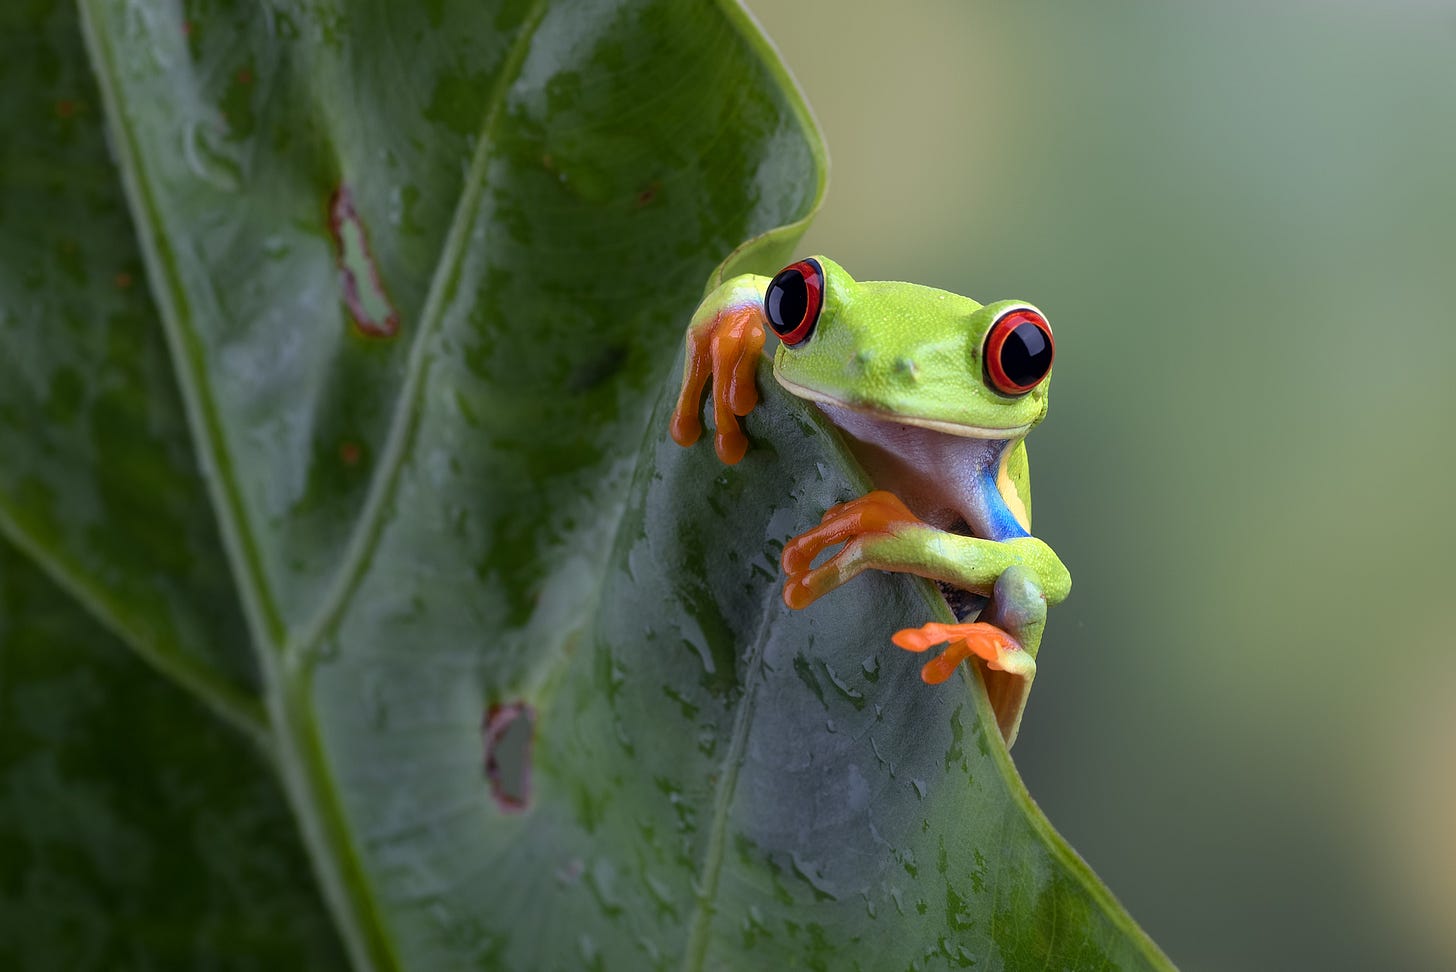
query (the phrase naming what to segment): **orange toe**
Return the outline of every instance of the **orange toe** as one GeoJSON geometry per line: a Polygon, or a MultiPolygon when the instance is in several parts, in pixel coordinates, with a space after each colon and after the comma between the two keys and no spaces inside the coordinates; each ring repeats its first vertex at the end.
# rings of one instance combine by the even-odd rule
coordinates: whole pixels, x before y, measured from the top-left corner
{"type": "Polygon", "coordinates": [[[932,622],[917,628],[900,630],[892,636],[893,643],[905,650],[923,652],[935,645],[949,642],[946,651],[922,667],[922,679],[929,684],[940,684],[948,679],[960,663],[973,656],[982,659],[991,670],[1016,671],[1022,667],[1023,652],[1020,645],[1009,634],[992,624],[980,622],[957,624],[948,624],[932,622]]]}

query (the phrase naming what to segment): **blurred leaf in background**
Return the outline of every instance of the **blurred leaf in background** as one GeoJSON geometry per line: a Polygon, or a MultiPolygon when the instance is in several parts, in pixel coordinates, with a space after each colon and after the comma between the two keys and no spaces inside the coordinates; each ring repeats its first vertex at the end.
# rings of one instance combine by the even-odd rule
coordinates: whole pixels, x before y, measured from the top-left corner
{"type": "Polygon", "coordinates": [[[1030,439],[1038,528],[1077,578],[1072,598],[1054,614],[1016,756],[1034,797],[1185,968],[1451,969],[1456,959],[1456,653],[1449,612],[1456,575],[1456,462],[1453,301],[1456,297],[1456,9],[1449,3],[1060,4],[1057,3],[754,4],[814,103],[835,159],[830,195],[804,249],[831,254],[856,275],[924,282],[985,299],[1022,294],[1047,310],[1059,342],[1050,416],[1030,439]]]}

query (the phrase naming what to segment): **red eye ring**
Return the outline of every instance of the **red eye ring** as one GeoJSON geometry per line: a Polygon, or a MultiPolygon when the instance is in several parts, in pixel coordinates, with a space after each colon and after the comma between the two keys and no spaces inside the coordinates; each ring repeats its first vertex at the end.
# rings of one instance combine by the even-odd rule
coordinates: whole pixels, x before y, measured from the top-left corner
{"type": "Polygon", "coordinates": [[[765,315],[771,327],[785,345],[794,347],[804,343],[811,336],[821,311],[824,286],[823,272],[819,262],[811,258],[791,264],[776,275],[766,288],[764,300],[765,315]]]}
{"type": "Polygon", "coordinates": [[[1037,386],[1049,373],[1054,355],[1054,341],[1049,325],[1041,314],[1033,309],[1022,307],[1009,310],[992,324],[985,342],[985,371],[990,384],[1001,393],[1012,396],[1025,394],[1037,386]]]}

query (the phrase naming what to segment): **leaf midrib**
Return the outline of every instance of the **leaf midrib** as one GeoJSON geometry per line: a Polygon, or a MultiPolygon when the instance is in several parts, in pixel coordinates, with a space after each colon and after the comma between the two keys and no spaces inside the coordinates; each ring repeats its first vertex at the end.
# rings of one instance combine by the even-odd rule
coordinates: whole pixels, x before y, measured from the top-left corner
{"type": "Polygon", "coordinates": [[[287,689],[275,649],[282,625],[267,596],[261,565],[217,419],[215,404],[205,392],[195,339],[184,326],[182,308],[188,306],[175,258],[161,231],[163,225],[129,117],[122,103],[114,54],[93,0],[78,0],[80,20],[115,147],[116,161],[177,379],[188,426],[205,479],[212,509],[263,677],[274,760],[319,881],[352,961],[361,968],[395,968],[392,953],[379,931],[359,919],[370,910],[361,881],[343,863],[351,857],[340,847],[338,825],[319,816],[313,792],[328,786],[308,776],[305,741],[280,730],[293,726],[283,698],[287,689]]]}
{"type": "MultiPolygon", "coordinates": [[[[469,234],[484,190],[494,131],[511,84],[524,61],[550,0],[535,0],[508,52],[488,99],[476,147],[423,310],[385,448],[335,580],[301,637],[284,640],[287,629],[273,601],[213,399],[209,396],[197,338],[185,324],[190,306],[175,255],[165,237],[157,200],[146,177],[144,157],[123,105],[114,54],[92,0],[77,0],[82,29],[116,148],[116,161],[159,312],[199,463],[204,467],[210,500],[264,679],[275,762],[319,880],[354,964],[361,968],[401,968],[398,957],[381,921],[342,813],[340,799],[325,768],[324,755],[307,696],[310,654],[345,610],[377,544],[387,509],[420,417],[429,342],[456,293],[469,234]]],[[[80,598],[83,608],[95,613],[94,599],[80,598]]],[[[187,688],[206,691],[207,686],[193,679],[187,688]]]]}

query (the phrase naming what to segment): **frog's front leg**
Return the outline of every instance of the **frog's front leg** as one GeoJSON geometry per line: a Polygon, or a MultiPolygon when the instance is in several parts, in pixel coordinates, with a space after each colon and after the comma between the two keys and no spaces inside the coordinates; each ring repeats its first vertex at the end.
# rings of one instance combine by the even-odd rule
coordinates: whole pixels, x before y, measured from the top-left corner
{"type": "Polygon", "coordinates": [[[716,453],[725,464],[735,464],[744,457],[748,444],[736,418],[748,415],[759,401],[755,378],[759,357],[765,343],[764,314],[758,278],[744,275],[727,281],[706,298],[696,311],[686,333],[686,354],[680,395],[670,423],[670,435],[680,446],[691,446],[701,434],[700,408],[705,388],[711,377],[716,453]]]}
{"type": "Polygon", "coordinates": [[[892,493],[877,491],[827,510],[820,525],[792,539],[783,552],[782,565],[788,576],[783,598],[790,607],[802,608],[868,569],[915,574],[991,597],[981,622],[951,625],[934,623],[896,633],[894,642],[905,649],[920,651],[948,641],[946,652],[923,667],[922,678],[931,684],[946,681],[960,662],[974,656],[983,662],[983,677],[1001,729],[1009,744],[1013,739],[1035,671],[1034,659],[1044,627],[1047,605],[1064,599],[1070,588],[1070,576],[1054,553],[1042,542],[1029,536],[1002,542],[948,533],[924,524],[892,493]],[[840,543],[842,548],[818,567],[812,564],[823,552],[840,543]]]}

